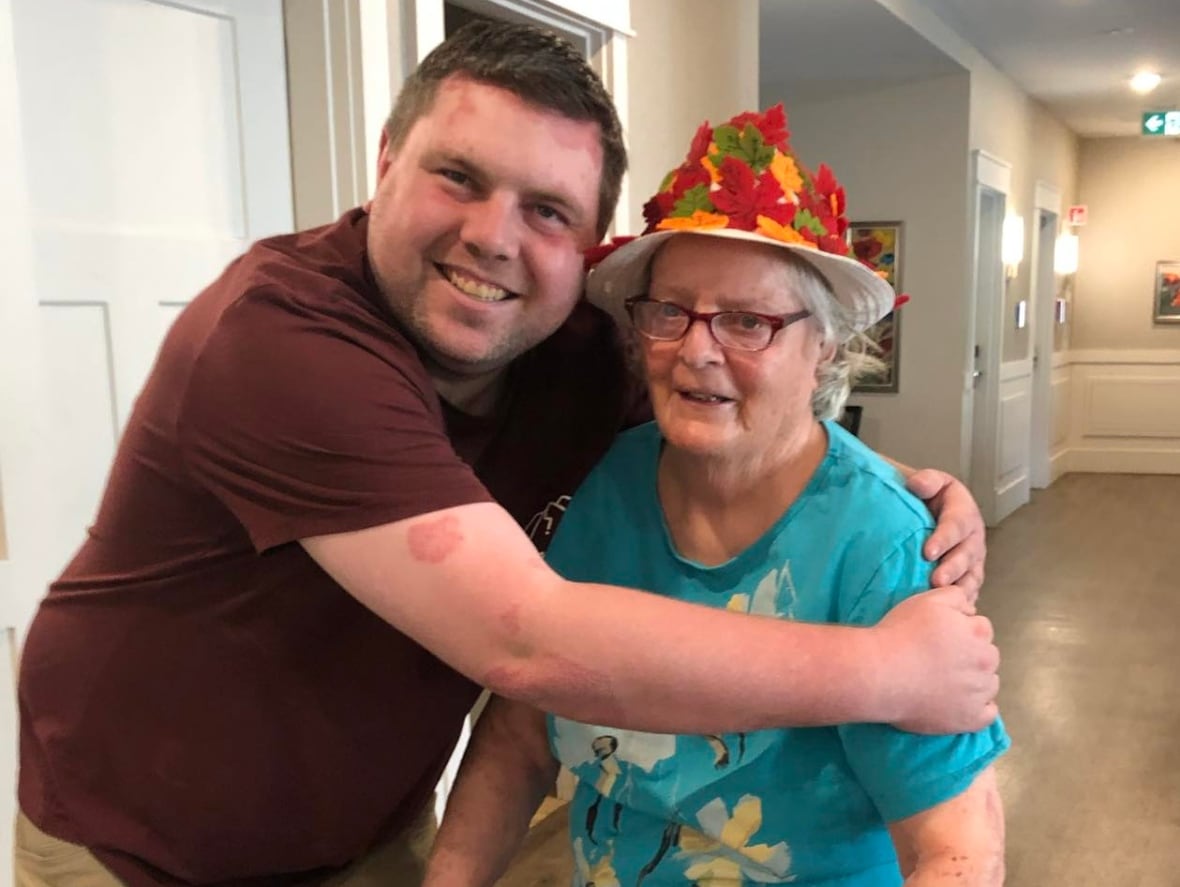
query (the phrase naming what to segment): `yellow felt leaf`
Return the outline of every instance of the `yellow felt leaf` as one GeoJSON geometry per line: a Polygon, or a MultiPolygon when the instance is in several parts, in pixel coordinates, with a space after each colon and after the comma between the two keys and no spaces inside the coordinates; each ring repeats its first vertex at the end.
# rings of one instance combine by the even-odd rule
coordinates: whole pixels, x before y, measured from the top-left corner
{"type": "Polygon", "coordinates": [[[794,159],[780,151],[776,151],[775,155],[771,162],[770,167],[773,176],[782,188],[785,194],[789,196],[796,194],[803,189],[803,180],[794,159]]]}
{"type": "Polygon", "coordinates": [[[708,155],[701,157],[701,165],[709,174],[713,184],[719,184],[721,180],[721,175],[719,171],[710,159],[708,155]]]}

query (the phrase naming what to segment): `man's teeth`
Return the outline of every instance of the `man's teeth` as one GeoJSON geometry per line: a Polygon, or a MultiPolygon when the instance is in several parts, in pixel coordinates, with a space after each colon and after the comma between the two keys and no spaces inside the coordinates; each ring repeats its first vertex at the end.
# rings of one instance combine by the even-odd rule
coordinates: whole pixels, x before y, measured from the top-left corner
{"type": "Polygon", "coordinates": [[[446,277],[454,286],[464,293],[479,300],[489,302],[496,302],[506,299],[511,293],[505,289],[470,278],[451,270],[446,270],[446,277]]]}
{"type": "Polygon", "coordinates": [[[692,400],[707,403],[720,403],[727,402],[731,399],[716,395],[693,392],[684,392],[684,396],[692,400]]]}

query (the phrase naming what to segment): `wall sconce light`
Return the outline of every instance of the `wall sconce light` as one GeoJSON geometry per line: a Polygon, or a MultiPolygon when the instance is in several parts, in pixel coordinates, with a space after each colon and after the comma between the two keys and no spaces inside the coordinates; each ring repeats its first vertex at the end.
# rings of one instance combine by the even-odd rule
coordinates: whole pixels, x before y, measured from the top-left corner
{"type": "Polygon", "coordinates": [[[1009,280],[1017,276],[1024,252],[1024,219],[1018,215],[1007,215],[1003,222],[1001,240],[1001,259],[1005,269],[1005,275],[1009,280]]]}
{"type": "Polygon", "coordinates": [[[1054,272],[1059,275],[1066,276],[1072,275],[1077,271],[1079,255],[1079,239],[1077,235],[1072,233],[1063,233],[1058,236],[1055,244],[1054,257],[1054,272]]]}
{"type": "Polygon", "coordinates": [[[1079,260],[1079,238],[1075,233],[1063,232],[1057,238],[1054,251],[1054,272],[1062,277],[1060,294],[1055,301],[1055,320],[1058,325],[1063,325],[1067,322],[1068,296],[1072,294],[1073,283],[1079,260]]]}

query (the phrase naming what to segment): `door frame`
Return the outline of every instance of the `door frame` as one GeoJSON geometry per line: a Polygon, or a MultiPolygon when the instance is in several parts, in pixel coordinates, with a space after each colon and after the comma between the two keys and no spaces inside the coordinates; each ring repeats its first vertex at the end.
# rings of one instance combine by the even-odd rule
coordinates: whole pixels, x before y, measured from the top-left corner
{"type": "Polygon", "coordinates": [[[1030,315],[1032,326],[1031,334],[1033,351],[1032,409],[1030,433],[1030,481],[1033,488],[1043,489],[1051,484],[1053,339],[1054,307],[1057,281],[1054,269],[1054,249],[1061,225],[1062,194],[1058,187],[1043,181],[1036,181],[1033,208],[1035,223],[1031,251],[1031,279],[1033,308],[1030,315]],[[1051,224],[1052,237],[1046,237],[1046,224],[1051,224]]]}
{"type": "Polygon", "coordinates": [[[994,292],[983,287],[986,277],[980,272],[982,229],[980,214],[985,191],[1002,196],[1006,212],[1011,192],[1011,164],[981,149],[972,151],[971,221],[973,242],[971,255],[969,324],[971,328],[968,363],[975,366],[967,372],[965,400],[970,399],[970,407],[965,403],[964,414],[970,417],[971,432],[967,440],[969,455],[966,462],[971,490],[988,525],[993,525],[997,506],[996,470],[999,441],[999,400],[1004,301],[1003,296],[1003,268],[999,272],[1000,288],[994,292]],[[975,345],[980,349],[979,361],[972,360],[975,345]],[[979,385],[974,386],[973,372],[979,372],[979,385]]]}

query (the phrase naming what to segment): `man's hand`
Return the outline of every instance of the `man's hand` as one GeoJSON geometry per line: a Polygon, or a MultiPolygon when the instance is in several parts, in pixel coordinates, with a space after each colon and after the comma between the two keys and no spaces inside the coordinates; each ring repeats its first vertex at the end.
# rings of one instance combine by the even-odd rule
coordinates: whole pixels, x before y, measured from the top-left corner
{"type": "Polygon", "coordinates": [[[997,715],[999,649],[993,644],[993,627],[987,618],[976,614],[972,601],[963,589],[952,586],[915,595],[888,612],[875,629],[883,685],[881,692],[889,697],[889,722],[904,730],[922,733],[948,733],[978,731],[992,722],[997,715]]]}
{"type": "Polygon", "coordinates": [[[940,561],[931,579],[935,586],[959,585],[973,602],[977,596],[983,583],[986,552],[985,529],[981,513],[972,496],[963,483],[948,473],[933,469],[925,469],[908,476],[907,487],[912,493],[923,500],[937,521],[937,526],[923,547],[923,554],[929,561],[940,561]]]}

